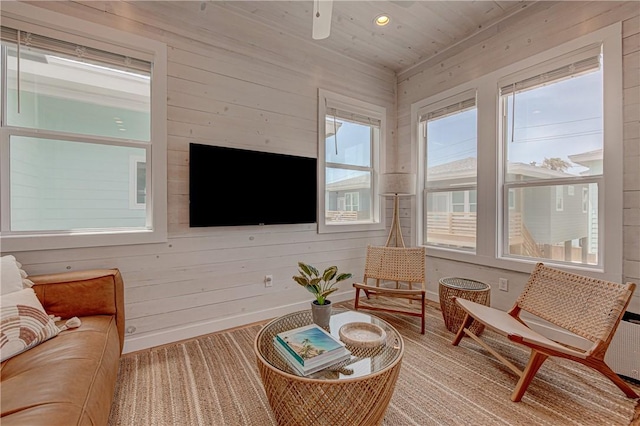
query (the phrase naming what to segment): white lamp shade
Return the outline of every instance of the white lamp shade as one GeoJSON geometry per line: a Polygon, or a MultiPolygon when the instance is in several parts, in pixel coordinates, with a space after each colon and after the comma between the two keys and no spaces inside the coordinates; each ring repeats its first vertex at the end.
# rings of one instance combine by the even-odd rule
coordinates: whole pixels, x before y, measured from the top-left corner
{"type": "Polygon", "coordinates": [[[380,176],[380,187],[379,194],[388,196],[393,195],[398,195],[409,196],[415,194],[416,184],[416,175],[412,173],[387,173],[380,176]]]}

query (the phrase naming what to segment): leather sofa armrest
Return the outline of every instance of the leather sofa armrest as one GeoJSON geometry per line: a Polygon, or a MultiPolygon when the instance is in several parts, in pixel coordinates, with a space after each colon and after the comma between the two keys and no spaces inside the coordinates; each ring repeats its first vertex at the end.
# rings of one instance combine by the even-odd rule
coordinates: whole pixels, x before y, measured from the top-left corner
{"type": "Polygon", "coordinates": [[[94,315],[114,315],[116,320],[120,343],[120,349],[122,353],[124,341],[124,325],[125,321],[124,300],[124,287],[122,278],[118,269],[97,269],[90,270],[67,272],[43,275],[29,276],[30,280],[34,282],[33,288],[37,296],[47,313],[66,319],[76,316],[78,317],[94,315]]]}

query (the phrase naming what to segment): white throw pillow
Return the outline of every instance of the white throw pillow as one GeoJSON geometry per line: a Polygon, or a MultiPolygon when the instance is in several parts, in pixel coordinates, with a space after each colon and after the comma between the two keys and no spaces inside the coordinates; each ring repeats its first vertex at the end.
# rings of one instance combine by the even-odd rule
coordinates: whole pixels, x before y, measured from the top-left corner
{"type": "Polygon", "coordinates": [[[3,295],[0,301],[0,362],[10,358],[36,346],[41,343],[57,335],[61,331],[44,310],[33,289],[29,288],[3,295]]]}
{"type": "Polygon", "coordinates": [[[0,257],[0,294],[3,295],[21,290],[25,288],[22,279],[19,266],[14,256],[9,255],[0,257]]]}
{"type": "Polygon", "coordinates": [[[33,286],[35,284],[29,279],[28,278],[28,274],[22,268],[22,264],[16,260],[16,264],[19,270],[22,280],[23,288],[29,288],[33,286]]]}

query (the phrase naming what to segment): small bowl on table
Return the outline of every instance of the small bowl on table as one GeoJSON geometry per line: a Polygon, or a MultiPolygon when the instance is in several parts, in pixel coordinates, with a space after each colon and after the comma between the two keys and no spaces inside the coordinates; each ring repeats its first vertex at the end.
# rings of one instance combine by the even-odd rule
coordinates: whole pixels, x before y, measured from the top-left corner
{"type": "Polygon", "coordinates": [[[386,337],[386,331],[379,326],[371,323],[361,322],[353,322],[343,325],[339,330],[339,336],[341,341],[348,345],[363,348],[375,348],[385,343],[386,337]]]}

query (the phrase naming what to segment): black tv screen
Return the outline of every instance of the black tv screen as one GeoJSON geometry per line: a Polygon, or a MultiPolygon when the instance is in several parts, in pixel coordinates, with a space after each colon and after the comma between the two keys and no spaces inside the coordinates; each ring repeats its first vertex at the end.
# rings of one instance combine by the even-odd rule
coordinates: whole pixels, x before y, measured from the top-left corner
{"type": "Polygon", "coordinates": [[[191,143],[189,165],[189,207],[190,227],[258,225],[316,223],[317,193],[317,159],[311,158],[191,143]]]}

